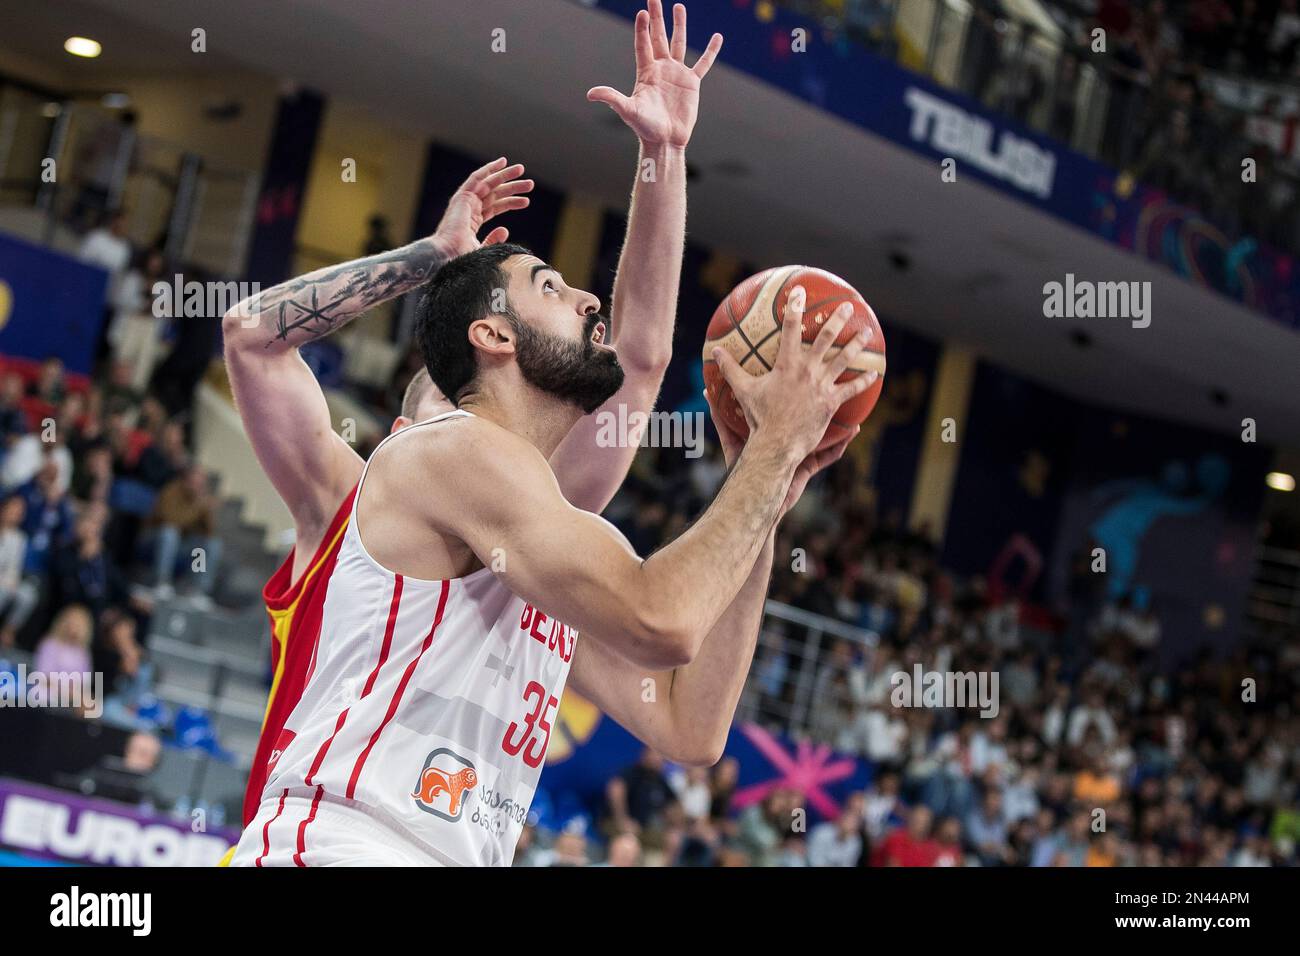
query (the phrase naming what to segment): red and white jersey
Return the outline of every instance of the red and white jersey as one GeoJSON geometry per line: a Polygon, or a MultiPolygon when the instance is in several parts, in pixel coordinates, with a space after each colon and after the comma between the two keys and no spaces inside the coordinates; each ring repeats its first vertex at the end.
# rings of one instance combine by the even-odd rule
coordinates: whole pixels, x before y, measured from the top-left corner
{"type": "MultiPolygon", "coordinates": [[[[276,839],[292,841],[293,862],[310,864],[315,848],[325,857],[338,828],[311,826],[322,801],[336,814],[351,808],[388,827],[424,855],[447,865],[509,865],[536,788],[578,633],[512,594],[490,567],[449,581],[415,579],[391,572],[372,558],[363,544],[356,503],[364,496],[364,470],[324,601],[315,668],[285,727],[287,742],[270,771],[258,816],[242,839],[234,862],[252,864],[277,856],[276,839]],[[303,819],[285,820],[285,796],[303,819]]],[[[470,414],[457,410],[408,428],[436,428],[446,418],[470,414]]]]}

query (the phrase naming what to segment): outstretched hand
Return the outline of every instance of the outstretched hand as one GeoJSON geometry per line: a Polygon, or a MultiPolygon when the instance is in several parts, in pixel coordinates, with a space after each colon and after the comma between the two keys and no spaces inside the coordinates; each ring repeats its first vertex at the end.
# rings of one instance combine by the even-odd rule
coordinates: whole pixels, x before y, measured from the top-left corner
{"type": "MultiPolygon", "coordinates": [[[[526,194],[533,189],[534,180],[517,178],[525,171],[522,164],[507,165],[506,157],[500,157],[473,172],[452,196],[433,236],[444,258],[449,259],[480,248],[478,232],[487,221],[504,212],[526,208],[530,204],[526,194]]],[[[508,229],[498,225],[482,241],[483,245],[503,242],[509,237],[508,229]]]]}
{"type": "Polygon", "coordinates": [[[712,65],[723,42],[721,34],[715,33],[693,67],[686,66],[686,9],[680,2],[674,5],[672,39],[668,38],[661,0],[647,0],[647,10],[638,11],[635,22],[636,80],[631,96],[627,96],[608,86],[595,87],[586,94],[589,101],[607,103],[638,136],[643,144],[685,148],[696,122],[701,81],[712,65]]]}

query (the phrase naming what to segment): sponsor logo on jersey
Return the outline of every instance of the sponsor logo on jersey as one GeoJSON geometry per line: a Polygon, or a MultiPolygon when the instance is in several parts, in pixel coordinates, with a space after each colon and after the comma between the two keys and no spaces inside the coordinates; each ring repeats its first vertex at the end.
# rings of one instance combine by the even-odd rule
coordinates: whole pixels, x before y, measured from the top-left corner
{"type": "Polygon", "coordinates": [[[274,769],[281,756],[292,742],[295,737],[295,732],[284,728],[278,738],[274,748],[271,752],[268,759],[267,770],[268,776],[274,769]]]}
{"type": "Polygon", "coordinates": [[[440,748],[431,752],[426,759],[412,795],[420,809],[451,822],[457,822],[461,817],[467,796],[478,785],[478,774],[472,762],[448,749],[440,748]]]}

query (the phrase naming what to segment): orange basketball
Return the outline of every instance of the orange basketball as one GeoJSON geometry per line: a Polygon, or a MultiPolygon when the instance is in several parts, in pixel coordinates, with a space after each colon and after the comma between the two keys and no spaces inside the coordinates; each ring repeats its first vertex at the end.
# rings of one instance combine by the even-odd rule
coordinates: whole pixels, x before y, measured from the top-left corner
{"type": "Polygon", "coordinates": [[[802,329],[803,343],[812,343],[822,327],[842,302],[851,301],[855,309],[831,348],[840,349],[865,327],[871,327],[872,339],[854,364],[839,377],[841,382],[871,371],[880,373],[876,383],[838,409],[817,448],[822,450],[847,436],[854,426],[865,420],[875,406],[881,392],[885,369],[885,342],[877,318],[866,300],[842,278],[818,268],[795,265],[767,269],[742,281],[717,308],[708,326],[703,350],[705,391],[709,402],[720,418],[739,435],[746,438],[750,431],[742,411],[716,362],[710,357],[713,347],[723,347],[749,374],[763,375],[773,367],[779,347],[780,320],[790,291],[801,284],[807,292],[802,329]]]}

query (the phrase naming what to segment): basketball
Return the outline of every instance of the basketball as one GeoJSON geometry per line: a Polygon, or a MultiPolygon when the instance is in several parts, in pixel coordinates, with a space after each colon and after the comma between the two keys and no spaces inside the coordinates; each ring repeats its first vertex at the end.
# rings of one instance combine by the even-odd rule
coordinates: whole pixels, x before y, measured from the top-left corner
{"type": "Polygon", "coordinates": [[[885,368],[885,344],[882,331],[872,308],[858,292],[842,278],[822,269],[795,264],[768,269],[741,281],[721,303],[710,320],[703,349],[706,397],[720,419],[743,438],[749,435],[748,423],[722,372],[711,356],[713,347],[725,348],[743,369],[756,376],[770,371],[777,357],[781,319],[790,291],[801,284],[807,293],[802,329],[802,342],[812,344],[822,326],[845,300],[853,303],[854,311],[838,336],[831,350],[845,347],[865,326],[872,330],[872,338],[856,363],[843,373],[838,381],[846,381],[862,373],[877,372],[880,376],[872,386],[839,407],[817,447],[819,451],[843,439],[872,412],[882,390],[885,368]]]}

